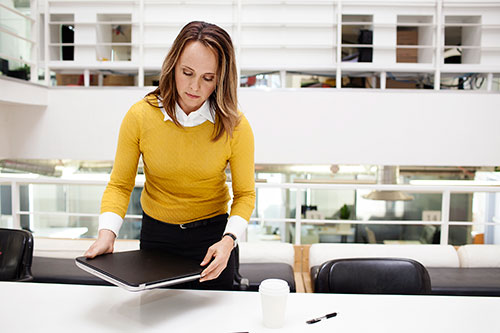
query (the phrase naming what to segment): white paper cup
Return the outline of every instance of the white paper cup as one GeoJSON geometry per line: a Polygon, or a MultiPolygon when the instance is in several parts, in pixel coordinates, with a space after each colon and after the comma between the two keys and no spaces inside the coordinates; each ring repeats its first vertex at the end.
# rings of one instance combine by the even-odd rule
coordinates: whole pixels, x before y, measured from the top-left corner
{"type": "Polygon", "coordinates": [[[262,305],[263,323],[266,328],[280,328],[284,326],[286,309],[287,297],[290,291],[288,284],[286,281],[279,279],[267,279],[262,281],[259,287],[259,292],[261,296],[262,305]]]}

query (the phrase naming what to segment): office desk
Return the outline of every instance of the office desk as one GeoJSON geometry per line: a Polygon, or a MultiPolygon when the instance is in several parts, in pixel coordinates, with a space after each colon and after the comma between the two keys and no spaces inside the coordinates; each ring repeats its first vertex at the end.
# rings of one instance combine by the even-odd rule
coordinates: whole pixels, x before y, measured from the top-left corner
{"type": "Polygon", "coordinates": [[[321,241],[323,235],[323,237],[332,236],[341,236],[341,243],[347,243],[347,240],[348,236],[353,236],[355,233],[355,229],[350,227],[350,223],[349,225],[345,224],[346,225],[337,225],[334,227],[323,227],[319,233],[320,242],[333,242],[330,240],[321,241]]]}
{"type": "Polygon", "coordinates": [[[261,323],[260,295],[254,292],[232,292],[177,290],[164,289],[133,293],[114,287],[25,283],[0,282],[0,331],[5,332],[111,332],[121,331],[144,332],[279,332],[401,332],[500,332],[500,298],[483,297],[362,295],[320,294],[291,294],[288,301],[287,320],[284,328],[276,330],[264,328],[261,323]],[[338,316],[308,326],[305,321],[334,311],[338,312],[338,316]]]}

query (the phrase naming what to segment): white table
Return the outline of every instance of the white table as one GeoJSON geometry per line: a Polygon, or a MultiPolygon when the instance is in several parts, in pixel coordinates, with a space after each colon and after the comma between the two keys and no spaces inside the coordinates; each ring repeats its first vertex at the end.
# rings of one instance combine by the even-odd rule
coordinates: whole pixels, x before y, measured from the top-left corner
{"type": "Polygon", "coordinates": [[[80,238],[84,234],[88,232],[88,227],[49,227],[47,228],[36,228],[35,231],[37,237],[60,238],[80,238]]]}
{"type": "Polygon", "coordinates": [[[304,332],[451,332],[500,332],[500,298],[478,297],[367,295],[316,294],[289,294],[286,326],[282,329],[267,329],[262,326],[260,295],[254,292],[232,292],[177,290],[164,289],[133,293],[114,287],[0,282],[0,332],[115,332],[120,331],[143,332],[304,332]],[[338,316],[309,326],[305,321],[334,311],[338,312],[338,316]]]}

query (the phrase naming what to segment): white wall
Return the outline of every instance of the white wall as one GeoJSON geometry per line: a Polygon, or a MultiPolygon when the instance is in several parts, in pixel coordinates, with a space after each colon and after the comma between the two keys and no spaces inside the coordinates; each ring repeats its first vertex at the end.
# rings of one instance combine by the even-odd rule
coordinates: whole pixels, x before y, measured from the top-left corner
{"type": "MultiPolygon", "coordinates": [[[[257,163],[314,163],[424,165],[500,165],[500,132],[497,127],[500,122],[500,94],[459,92],[407,91],[384,91],[319,89],[279,90],[267,91],[242,88],[239,95],[241,108],[251,122],[255,135],[257,163]]],[[[8,129],[0,129],[10,131],[10,154],[9,158],[69,159],[113,160],[119,128],[123,116],[132,104],[146,94],[151,88],[128,88],[64,88],[48,89],[49,100],[47,110],[14,110],[3,104],[0,114],[7,113],[10,118],[8,129]]]]}
{"type": "Polygon", "coordinates": [[[22,122],[31,123],[30,117],[36,119],[43,113],[48,103],[48,88],[15,79],[0,77],[0,159],[11,158],[15,155],[12,149],[16,149],[26,143],[24,136],[29,127],[23,128],[22,122]]]}
{"type": "Polygon", "coordinates": [[[147,92],[136,88],[108,89],[104,88],[92,89],[75,89],[49,89],[49,107],[43,112],[30,111],[13,113],[11,115],[13,119],[11,131],[12,151],[13,158],[33,158],[48,159],[57,158],[68,159],[113,160],[121,120],[131,105],[147,92]]]}
{"type": "Polygon", "coordinates": [[[1,112],[0,113],[0,158],[6,158],[10,156],[10,132],[7,130],[9,126],[7,113],[1,112]]]}
{"type": "Polygon", "coordinates": [[[47,87],[16,79],[8,78],[10,77],[0,76],[0,111],[3,109],[2,104],[8,104],[21,105],[26,108],[35,108],[42,109],[47,106],[48,100],[48,93],[49,89],[47,87]]]}
{"type": "Polygon", "coordinates": [[[500,160],[500,130],[498,132],[500,95],[460,92],[405,91],[327,90],[287,90],[264,92],[247,90],[240,95],[242,105],[256,131],[257,161],[269,163],[329,163],[409,165],[497,165],[500,160]]]}

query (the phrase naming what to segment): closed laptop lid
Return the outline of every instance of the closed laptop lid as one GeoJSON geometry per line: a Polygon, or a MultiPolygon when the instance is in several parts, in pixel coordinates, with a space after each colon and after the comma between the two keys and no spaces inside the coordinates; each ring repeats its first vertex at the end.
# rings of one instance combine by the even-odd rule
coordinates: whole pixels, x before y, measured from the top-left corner
{"type": "Polygon", "coordinates": [[[194,280],[200,277],[200,273],[204,269],[197,260],[171,254],[163,251],[155,250],[143,250],[139,250],[100,255],[92,259],[81,257],[76,258],[76,265],[81,268],[107,281],[131,291],[135,291],[154,288],[162,286],[168,286],[180,283],[194,280]]]}

